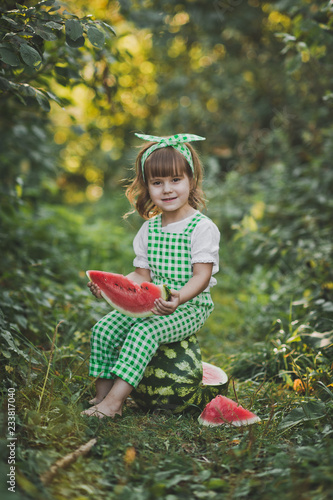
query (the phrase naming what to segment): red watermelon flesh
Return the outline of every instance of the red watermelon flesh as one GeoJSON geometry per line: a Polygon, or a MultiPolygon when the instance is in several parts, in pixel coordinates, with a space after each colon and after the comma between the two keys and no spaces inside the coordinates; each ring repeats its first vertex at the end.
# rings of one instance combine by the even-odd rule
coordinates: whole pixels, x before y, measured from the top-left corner
{"type": "Polygon", "coordinates": [[[227,383],[228,379],[227,375],[222,369],[211,364],[206,362],[202,362],[203,373],[202,384],[205,385],[212,385],[217,386],[215,385],[222,384],[220,385],[227,383]]]}
{"type": "Polygon", "coordinates": [[[152,310],[156,299],[161,298],[168,300],[170,292],[165,285],[158,286],[149,282],[145,282],[140,285],[120,274],[92,270],[86,272],[89,279],[100,288],[103,298],[113,307],[123,314],[134,317],[147,317],[153,315],[152,310]]]}
{"type": "Polygon", "coordinates": [[[216,426],[226,424],[236,426],[249,425],[260,421],[259,417],[253,413],[239,405],[232,400],[224,396],[218,395],[208,403],[198,419],[201,424],[208,426],[216,426]]]}

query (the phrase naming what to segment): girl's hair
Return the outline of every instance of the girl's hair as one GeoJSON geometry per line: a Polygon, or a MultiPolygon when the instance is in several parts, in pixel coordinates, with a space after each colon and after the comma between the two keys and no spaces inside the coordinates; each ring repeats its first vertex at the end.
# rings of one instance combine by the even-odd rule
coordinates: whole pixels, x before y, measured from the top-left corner
{"type": "MultiPolygon", "coordinates": [[[[135,165],[136,176],[127,188],[125,193],[130,202],[144,219],[148,219],[160,213],[160,209],[155,205],[150,198],[148,187],[149,179],[153,177],[164,177],[181,175],[185,174],[189,177],[190,183],[189,205],[196,209],[200,206],[205,207],[204,194],[201,187],[202,183],[203,169],[198,155],[192,146],[188,143],[185,144],[191,152],[194,169],[194,174],[189,164],[184,156],[171,146],[160,148],[151,153],[146,160],[144,166],[144,177],[142,172],[141,159],[144,152],[155,143],[151,141],[141,149],[137,157],[135,165]]],[[[125,214],[125,217],[134,211],[134,210],[125,214]]]]}

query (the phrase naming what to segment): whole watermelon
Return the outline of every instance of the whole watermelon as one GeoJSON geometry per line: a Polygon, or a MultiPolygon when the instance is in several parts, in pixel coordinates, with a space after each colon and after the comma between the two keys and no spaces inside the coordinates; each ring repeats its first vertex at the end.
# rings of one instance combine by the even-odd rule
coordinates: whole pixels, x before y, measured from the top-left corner
{"type": "Polygon", "coordinates": [[[217,378],[216,385],[203,385],[203,368],[200,347],[195,334],[185,340],[161,345],[146,369],[143,378],[137,388],[132,391],[131,396],[138,406],[144,410],[165,409],[172,410],[175,414],[188,410],[202,411],[208,402],[219,394],[227,394],[228,383],[221,383],[217,378]]]}

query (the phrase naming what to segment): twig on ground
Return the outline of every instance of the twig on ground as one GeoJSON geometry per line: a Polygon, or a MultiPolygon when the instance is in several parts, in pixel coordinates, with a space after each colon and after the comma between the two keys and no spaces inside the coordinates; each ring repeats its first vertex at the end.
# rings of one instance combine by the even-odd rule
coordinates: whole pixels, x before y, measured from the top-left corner
{"type": "Polygon", "coordinates": [[[59,469],[62,469],[67,466],[76,461],[79,457],[87,454],[95,444],[98,439],[94,438],[89,441],[74,451],[61,458],[54,463],[47,471],[40,476],[40,480],[41,480],[43,484],[47,484],[51,482],[57,473],[59,469]]]}

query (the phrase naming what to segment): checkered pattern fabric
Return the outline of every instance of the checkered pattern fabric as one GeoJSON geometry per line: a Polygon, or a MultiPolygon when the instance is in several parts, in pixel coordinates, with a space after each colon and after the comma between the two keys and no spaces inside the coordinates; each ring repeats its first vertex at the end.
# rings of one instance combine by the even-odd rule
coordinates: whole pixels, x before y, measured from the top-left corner
{"type": "Polygon", "coordinates": [[[196,317],[199,311],[193,306],[178,310],[170,316],[157,316],[146,318],[134,319],[115,311],[111,312],[94,326],[91,342],[90,376],[105,378],[112,378],[118,376],[136,388],[142,378],[145,370],[160,344],[179,341],[198,331],[211,312],[206,307],[200,318],[196,317]]]}
{"type": "Polygon", "coordinates": [[[190,166],[193,173],[194,173],[194,167],[193,162],[192,155],[188,147],[183,143],[189,142],[205,140],[206,138],[192,134],[176,134],[172,136],[168,137],[161,137],[141,134],[135,133],[137,137],[147,141],[157,142],[154,144],[143,153],[141,160],[142,173],[144,179],[144,166],[145,162],[149,155],[157,149],[169,146],[171,146],[182,154],[186,159],[190,166]]]}
{"type": "MultiPolygon", "coordinates": [[[[93,328],[91,340],[91,353],[89,374],[94,377],[109,378],[119,377],[135,387],[138,385],[143,376],[145,369],[158,348],[160,344],[178,341],[186,338],[199,330],[214,308],[210,293],[204,292],[198,296],[182,305],[172,314],[167,316],[154,316],[146,318],[132,318],[115,311],[111,312],[99,321],[93,328]]],[[[170,288],[179,289],[192,277],[191,254],[191,233],[200,219],[205,216],[199,213],[191,221],[183,233],[166,233],[161,230],[161,216],[156,217],[149,222],[148,260],[154,275],[154,283],[159,284],[166,283],[170,288]]]]}
{"type": "Polygon", "coordinates": [[[154,274],[154,283],[159,284],[167,284],[169,288],[177,290],[183,287],[189,280],[192,276],[191,253],[191,234],[198,222],[205,216],[199,212],[191,219],[191,221],[182,233],[167,233],[162,231],[162,217],[160,215],[152,219],[149,224],[148,243],[148,260],[150,268],[154,274]]]}

